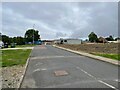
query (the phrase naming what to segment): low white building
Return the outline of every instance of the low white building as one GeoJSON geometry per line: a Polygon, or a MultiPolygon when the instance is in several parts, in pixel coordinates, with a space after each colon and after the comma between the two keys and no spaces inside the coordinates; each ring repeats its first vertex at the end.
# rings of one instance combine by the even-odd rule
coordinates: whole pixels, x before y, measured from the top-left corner
{"type": "Polygon", "coordinates": [[[54,43],[57,44],[81,44],[82,42],[82,40],[80,39],[58,39],[60,40],[55,40],[54,43]]]}

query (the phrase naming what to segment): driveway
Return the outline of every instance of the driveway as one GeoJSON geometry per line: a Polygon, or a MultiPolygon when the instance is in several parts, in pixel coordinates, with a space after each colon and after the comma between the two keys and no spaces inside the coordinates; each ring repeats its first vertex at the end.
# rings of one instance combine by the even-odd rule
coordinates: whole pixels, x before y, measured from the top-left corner
{"type": "Polygon", "coordinates": [[[118,81],[119,83],[118,76],[118,66],[116,66],[112,64],[93,59],[83,56],[78,55],[73,53],[56,48],[49,45],[43,46],[45,45],[40,45],[42,46],[35,46],[35,47],[32,52],[27,70],[21,86],[21,88],[109,88],[118,89],[118,81]]]}

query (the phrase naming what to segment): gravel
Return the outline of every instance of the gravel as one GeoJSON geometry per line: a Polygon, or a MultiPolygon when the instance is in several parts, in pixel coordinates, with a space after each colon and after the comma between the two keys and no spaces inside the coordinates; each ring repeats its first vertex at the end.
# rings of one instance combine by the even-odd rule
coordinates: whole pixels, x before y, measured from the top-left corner
{"type": "Polygon", "coordinates": [[[18,88],[18,83],[19,85],[21,77],[23,74],[23,72],[25,68],[25,66],[16,65],[18,66],[7,67],[3,67],[1,71],[2,71],[2,88],[18,88]]]}

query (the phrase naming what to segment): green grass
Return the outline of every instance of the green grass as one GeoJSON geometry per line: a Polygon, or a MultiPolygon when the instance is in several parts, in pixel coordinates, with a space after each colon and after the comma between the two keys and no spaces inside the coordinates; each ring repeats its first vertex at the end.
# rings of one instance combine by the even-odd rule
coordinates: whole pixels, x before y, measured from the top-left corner
{"type": "MultiPolygon", "coordinates": [[[[2,61],[2,67],[12,66],[17,65],[24,65],[26,62],[27,58],[28,58],[31,51],[31,49],[27,49],[23,50],[25,49],[21,49],[19,50],[3,50],[2,53],[2,60],[0,60],[0,64],[2,61]]],[[[0,56],[1,58],[1,54],[0,56]]]]}
{"type": "Polygon", "coordinates": [[[92,54],[96,55],[108,58],[120,61],[120,54],[110,54],[98,53],[94,53],[92,54]]]}
{"type": "MultiPolygon", "coordinates": [[[[15,48],[19,48],[26,47],[32,47],[36,46],[32,44],[30,45],[15,45],[15,48]]],[[[8,48],[11,48],[11,45],[8,45],[8,48]]]]}
{"type": "Polygon", "coordinates": [[[32,47],[36,45],[31,45],[33,44],[29,45],[16,45],[16,48],[27,47],[32,47]]]}

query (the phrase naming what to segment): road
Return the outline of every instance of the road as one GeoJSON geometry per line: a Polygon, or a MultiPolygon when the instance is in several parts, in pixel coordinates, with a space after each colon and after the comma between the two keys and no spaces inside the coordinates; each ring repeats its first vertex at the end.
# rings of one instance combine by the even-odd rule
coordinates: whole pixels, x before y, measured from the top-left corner
{"type": "Polygon", "coordinates": [[[32,52],[27,70],[25,76],[21,85],[21,88],[105,88],[118,89],[118,81],[119,83],[118,76],[118,66],[113,65],[109,63],[93,59],[83,56],[79,55],[66,51],[53,47],[49,45],[42,45],[40,46],[35,46],[32,52]]]}

